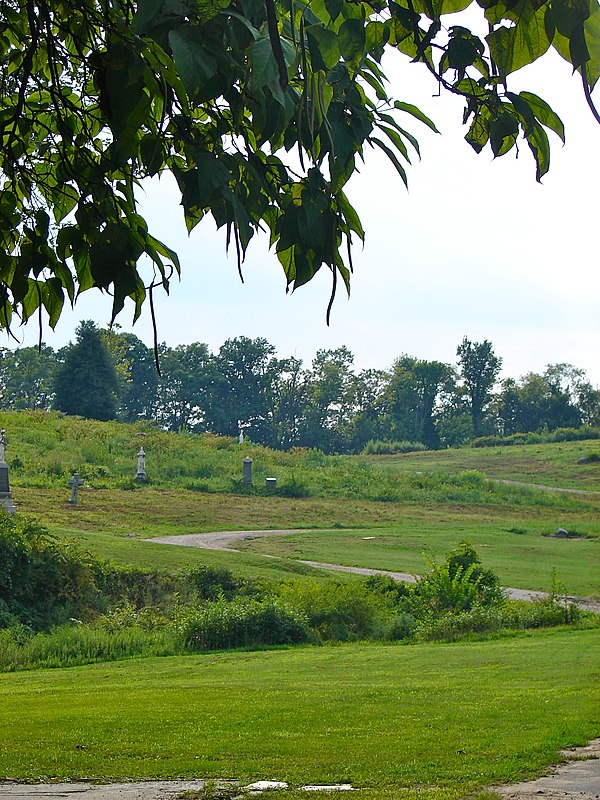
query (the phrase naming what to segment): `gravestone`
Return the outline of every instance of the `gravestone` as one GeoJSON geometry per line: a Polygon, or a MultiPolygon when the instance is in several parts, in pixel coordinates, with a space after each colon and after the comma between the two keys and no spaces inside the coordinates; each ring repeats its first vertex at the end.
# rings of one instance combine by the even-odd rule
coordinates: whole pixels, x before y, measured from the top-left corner
{"type": "Polygon", "coordinates": [[[76,505],[78,501],[78,491],[80,486],[84,485],[84,480],[82,480],[77,472],[75,472],[72,477],[68,479],[68,483],[71,487],[71,491],[70,504],[76,505]]]}
{"type": "Polygon", "coordinates": [[[271,489],[272,490],[276,489],[277,485],[277,478],[272,477],[268,477],[264,479],[266,484],[267,489],[271,489]]]}
{"type": "Polygon", "coordinates": [[[136,477],[136,480],[142,481],[146,481],[145,460],[145,453],[142,446],[137,454],[138,462],[136,477]]]}
{"type": "Polygon", "coordinates": [[[247,456],[243,461],[243,483],[246,485],[252,485],[252,466],[253,460],[247,456]]]}
{"type": "Polygon", "coordinates": [[[0,433],[0,504],[3,506],[7,513],[12,514],[16,513],[16,509],[13,502],[9,484],[9,469],[5,459],[5,453],[8,442],[5,434],[5,430],[1,428],[0,433]]]}

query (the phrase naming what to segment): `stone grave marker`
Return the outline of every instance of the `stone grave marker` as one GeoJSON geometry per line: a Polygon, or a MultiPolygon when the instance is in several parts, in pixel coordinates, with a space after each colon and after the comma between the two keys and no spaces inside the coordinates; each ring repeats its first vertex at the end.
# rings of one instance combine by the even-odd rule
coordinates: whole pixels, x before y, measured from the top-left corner
{"type": "Polygon", "coordinates": [[[4,429],[0,429],[0,503],[9,514],[17,513],[13,502],[9,484],[9,468],[5,460],[5,453],[8,443],[4,429]]]}
{"type": "Polygon", "coordinates": [[[75,472],[72,477],[68,479],[68,483],[71,487],[71,491],[70,504],[76,505],[78,501],[78,491],[80,486],[84,485],[84,480],[80,478],[79,474],[75,472]]]}

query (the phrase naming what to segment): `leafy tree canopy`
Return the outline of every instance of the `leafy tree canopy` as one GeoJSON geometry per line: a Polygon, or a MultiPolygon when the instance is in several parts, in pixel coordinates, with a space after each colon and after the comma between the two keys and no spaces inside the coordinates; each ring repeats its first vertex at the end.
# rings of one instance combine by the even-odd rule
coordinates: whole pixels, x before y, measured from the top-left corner
{"type": "Polygon", "coordinates": [[[380,62],[386,48],[394,48],[434,73],[441,87],[464,98],[468,141],[477,152],[489,145],[495,156],[504,155],[524,137],[535,159],[538,181],[549,167],[548,129],[564,139],[563,124],[544,100],[527,91],[510,91],[510,75],[555,48],[581,75],[584,91],[594,112],[590,94],[600,74],[600,15],[598,0],[374,0],[66,0],[1,0],[0,64],[0,326],[8,327],[15,312],[24,320],[44,310],[54,328],[66,299],[73,302],[78,293],[94,287],[113,294],[113,316],[131,299],[136,319],[145,299],[157,284],[168,290],[170,276],[180,268],[176,253],[152,235],[138,209],[136,195],[142,179],[170,171],[176,178],[189,231],[209,212],[237,250],[238,265],[258,228],[267,229],[291,289],[306,284],[323,265],[332,270],[333,293],[339,281],[350,286],[350,243],[364,236],[360,220],[343,190],[369,145],[384,151],[405,183],[407,162],[420,148],[406,121],[435,126],[418,108],[390,97],[380,62]],[[143,255],[154,263],[155,278],[145,286],[137,266],[143,255]],[[463,24],[445,23],[446,15],[470,8],[463,24]],[[488,34],[482,36],[465,26],[478,16],[488,34]]]}

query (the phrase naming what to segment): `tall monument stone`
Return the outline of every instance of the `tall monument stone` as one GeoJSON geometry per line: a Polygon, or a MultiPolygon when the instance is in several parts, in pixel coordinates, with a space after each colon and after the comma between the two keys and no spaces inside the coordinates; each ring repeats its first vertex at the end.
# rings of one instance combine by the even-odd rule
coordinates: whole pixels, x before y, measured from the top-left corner
{"type": "Polygon", "coordinates": [[[7,513],[12,514],[16,513],[16,509],[13,502],[9,484],[9,469],[5,459],[5,453],[8,442],[5,434],[5,430],[1,428],[0,433],[0,504],[3,506],[7,513]]]}

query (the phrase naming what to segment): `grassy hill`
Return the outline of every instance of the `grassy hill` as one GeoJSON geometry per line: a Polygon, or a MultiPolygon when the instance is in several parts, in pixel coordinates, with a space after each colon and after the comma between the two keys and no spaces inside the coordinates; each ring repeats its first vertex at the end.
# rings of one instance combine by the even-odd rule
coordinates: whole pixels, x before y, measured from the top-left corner
{"type": "Polygon", "coordinates": [[[574,495],[500,483],[506,478],[571,488],[597,488],[600,464],[576,465],[581,454],[593,451],[596,441],[503,448],[453,450],[382,457],[329,457],[312,450],[273,451],[231,438],[168,433],[146,424],[101,423],[52,413],[11,412],[0,415],[9,439],[7,454],[14,498],[20,512],[34,517],[61,536],[77,539],[94,552],[118,562],[168,570],[196,563],[221,564],[243,574],[281,575],[315,571],[298,563],[302,559],[420,573],[428,567],[425,555],[437,559],[462,540],[473,541],[487,564],[497,570],[504,585],[548,590],[555,570],[559,583],[571,594],[600,595],[600,495],[574,495]],[[318,533],[247,541],[233,553],[161,546],[143,541],[146,537],[219,530],[290,529],[315,529],[318,533]],[[78,506],[70,506],[67,479],[76,470],[86,480],[78,506]],[[149,483],[141,486],[134,481],[139,447],[144,446],[149,483]],[[242,459],[253,458],[254,484],[250,489],[241,483],[242,459]],[[549,537],[559,526],[575,533],[577,538],[562,541],[549,537]],[[277,491],[266,489],[265,476],[278,477],[277,491]]]}
{"type": "MultiPolygon", "coordinates": [[[[29,649],[35,670],[0,674],[0,780],[115,779],[191,777],[288,780],[293,788],[305,783],[352,782],[367,800],[457,800],[466,796],[490,800],[485,787],[541,774],[560,750],[598,735],[598,628],[588,621],[570,628],[513,630],[452,644],[370,642],[149,658],[138,653],[172,653],[159,647],[162,628],[156,630],[157,650],[128,649],[129,660],[107,662],[118,640],[135,642],[136,609],[125,607],[97,627],[74,624],[50,633],[5,632],[6,652],[29,649]],[[87,640],[101,643],[88,658],[103,663],[52,669],[38,668],[43,663],[73,663],[87,640]],[[44,662],[44,652],[58,646],[58,662],[44,662]]],[[[576,466],[579,455],[594,451],[595,441],[505,449],[451,451],[382,458],[327,457],[316,451],[274,452],[232,439],[164,433],[151,426],[93,422],[51,414],[0,414],[0,425],[6,428],[13,495],[20,513],[40,522],[61,539],[69,539],[116,564],[171,573],[195,565],[229,569],[237,575],[270,579],[284,594],[296,591],[308,608],[313,598],[338,598],[356,601],[362,589],[355,578],[336,573],[341,588],[326,580],[332,574],[300,563],[307,560],[421,573],[459,543],[468,539],[504,585],[547,590],[554,583],[572,594],[600,596],[600,495],[569,494],[501,483],[505,480],[596,490],[597,465],[576,466]],[[203,550],[146,542],[146,537],[217,530],[283,529],[294,533],[240,542],[236,552],[203,550]],[[67,478],[76,469],[85,479],[78,506],[70,506],[67,478]],[[149,484],[134,482],[139,446],[146,450],[149,484]],[[253,458],[256,481],[251,489],[241,484],[242,458],[253,458]],[[266,476],[278,478],[277,492],[265,488],[266,476]],[[558,526],[569,530],[573,538],[552,537],[558,526]]],[[[277,796],[282,800],[305,796],[292,790],[277,796]]]]}

